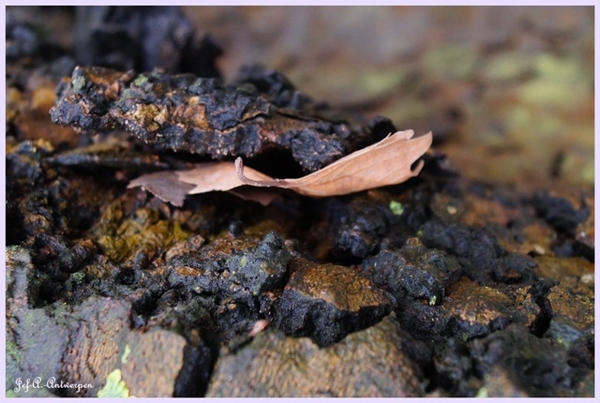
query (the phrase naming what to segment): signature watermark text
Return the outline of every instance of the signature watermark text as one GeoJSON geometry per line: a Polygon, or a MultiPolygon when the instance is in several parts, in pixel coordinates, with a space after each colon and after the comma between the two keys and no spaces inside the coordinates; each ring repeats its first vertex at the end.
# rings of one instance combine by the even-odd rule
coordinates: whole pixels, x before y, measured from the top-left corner
{"type": "Polygon", "coordinates": [[[15,388],[13,389],[15,393],[23,392],[28,393],[30,389],[39,389],[43,388],[52,389],[75,389],[78,394],[83,389],[88,389],[93,387],[93,385],[89,383],[77,383],[73,382],[57,381],[55,377],[51,377],[44,382],[41,377],[29,378],[23,379],[20,377],[15,380],[15,388]]]}

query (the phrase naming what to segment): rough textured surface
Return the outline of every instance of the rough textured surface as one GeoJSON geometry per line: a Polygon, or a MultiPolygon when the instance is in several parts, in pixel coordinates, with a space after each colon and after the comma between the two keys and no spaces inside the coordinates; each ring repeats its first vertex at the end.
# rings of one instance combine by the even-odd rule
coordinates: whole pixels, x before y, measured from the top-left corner
{"type": "Polygon", "coordinates": [[[77,66],[70,78],[63,80],[57,89],[58,103],[50,112],[53,122],[88,130],[106,131],[119,127],[131,133],[134,137],[158,151],[172,150],[210,156],[217,159],[239,156],[254,157],[269,150],[287,151],[305,171],[312,172],[355,150],[367,142],[382,138],[391,132],[372,131],[385,127],[376,119],[370,127],[346,122],[321,118],[310,100],[299,103],[293,98],[286,101],[281,95],[296,91],[283,76],[256,68],[246,76],[251,81],[225,85],[219,79],[198,77],[191,75],[169,75],[157,70],[147,73],[124,72],[98,67],[85,67],[77,66]]]}
{"type": "MultiPolygon", "coordinates": [[[[527,333],[522,334],[519,325],[512,325],[507,328],[482,339],[473,340],[473,350],[482,358],[479,364],[481,370],[485,371],[490,365],[499,364],[512,374],[511,379],[512,388],[522,391],[525,395],[546,396],[564,396],[564,391],[573,388],[574,369],[568,365],[564,365],[567,359],[565,350],[557,347],[555,342],[549,339],[539,338],[527,333]]],[[[510,389],[501,394],[511,394],[510,389]]]]}
{"type": "Polygon", "coordinates": [[[220,360],[208,390],[207,397],[382,397],[423,396],[425,386],[419,380],[420,370],[410,360],[406,344],[416,343],[399,329],[394,319],[385,318],[379,324],[348,336],[343,342],[321,349],[308,338],[287,338],[279,332],[269,330],[259,333],[248,347],[234,355],[224,355],[220,360]],[[387,354],[380,354],[382,348],[387,354]]]}
{"type": "Polygon", "coordinates": [[[527,283],[532,281],[535,275],[532,270],[535,264],[531,259],[525,256],[507,252],[497,242],[495,237],[484,228],[478,229],[470,229],[464,226],[443,223],[442,221],[433,219],[423,225],[423,244],[448,251],[457,257],[466,275],[481,283],[486,283],[492,281],[510,284],[523,281],[527,283]]]}
{"type": "MultiPolygon", "coordinates": [[[[63,329],[41,309],[28,309],[30,301],[27,290],[35,286],[35,275],[29,252],[21,247],[10,247],[6,253],[7,302],[6,380],[5,387],[7,391],[14,391],[17,396],[32,396],[23,391],[13,390],[17,386],[14,381],[20,377],[23,381],[34,374],[45,380],[57,376],[59,370],[62,351],[65,347],[67,331],[63,329]],[[40,345],[53,347],[40,350],[40,345]]],[[[45,393],[52,393],[48,389],[45,393]]]]}
{"type": "Polygon", "coordinates": [[[512,300],[502,292],[492,288],[478,286],[469,280],[464,280],[455,284],[450,292],[447,300],[441,310],[441,314],[447,318],[445,332],[452,336],[465,340],[475,337],[482,336],[506,327],[510,322],[524,322],[517,309],[512,307],[512,300]]]}
{"type": "Polygon", "coordinates": [[[210,351],[199,342],[192,346],[181,336],[175,332],[157,329],[150,332],[130,331],[130,321],[131,303],[125,300],[97,297],[90,297],[71,310],[60,303],[52,309],[29,308],[27,291],[35,287],[30,278],[32,266],[28,253],[21,248],[13,247],[8,252],[8,313],[10,318],[7,329],[11,338],[7,346],[7,391],[13,391],[15,396],[44,396],[95,397],[106,384],[110,374],[117,368],[122,368],[123,380],[133,396],[188,396],[202,393],[208,379],[208,369],[212,364],[210,351]],[[24,382],[40,377],[42,387],[26,390],[24,386],[17,391],[15,380],[20,378],[24,382]],[[76,386],[68,387],[46,387],[48,381],[58,386],[62,381],[76,386]],[[160,380],[155,379],[160,373],[160,380]]]}
{"type": "Polygon", "coordinates": [[[184,356],[184,349],[187,343],[183,337],[174,333],[162,330],[155,330],[147,333],[137,332],[132,332],[128,335],[124,353],[121,357],[122,371],[122,378],[126,383],[131,394],[137,397],[173,396],[177,377],[183,366],[184,356]],[[171,357],[168,361],[163,360],[165,356],[171,357]]]}
{"type": "Polygon", "coordinates": [[[349,333],[373,325],[389,312],[391,304],[383,292],[375,287],[369,279],[346,267],[329,264],[316,264],[301,258],[297,258],[292,261],[291,268],[292,274],[277,304],[274,324],[287,334],[298,336],[310,336],[318,345],[330,345],[344,338],[349,333]]]}
{"type": "Polygon", "coordinates": [[[189,247],[189,241],[177,248],[169,250],[166,261],[169,284],[174,287],[184,286],[199,294],[212,294],[253,305],[253,299],[261,294],[281,286],[284,279],[287,274],[290,257],[289,253],[285,247],[283,239],[276,232],[270,232],[261,240],[251,237],[238,238],[230,237],[222,238],[202,248],[189,247]]]}
{"type": "Polygon", "coordinates": [[[461,268],[457,261],[446,253],[436,250],[429,250],[416,238],[410,238],[399,251],[392,248],[382,248],[378,254],[370,256],[363,260],[362,270],[372,277],[377,286],[390,292],[399,300],[408,297],[419,299],[424,299],[431,305],[442,304],[444,298],[447,294],[447,290],[462,274],[461,268]]]}
{"type": "Polygon", "coordinates": [[[102,386],[102,382],[117,365],[122,342],[129,329],[128,314],[130,307],[128,303],[103,298],[99,299],[92,297],[87,300],[71,314],[64,315],[61,319],[69,322],[70,331],[61,361],[60,379],[68,379],[74,382],[94,385],[93,388],[83,389],[78,393],[71,389],[67,389],[63,392],[59,390],[57,394],[69,396],[95,396],[102,386]]]}
{"type": "MultiPolygon", "coordinates": [[[[6,261],[6,391],[9,396],[365,396],[593,396],[595,366],[593,172],[592,20],[589,8],[294,8],[293,19],[286,19],[287,8],[186,8],[183,15],[176,9],[101,8],[85,17],[81,9],[9,7],[7,16],[6,261]],[[392,118],[397,127],[434,132],[434,145],[419,176],[402,184],[345,196],[313,199],[287,193],[267,207],[220,192],[193,195],[179,209],[126,185],[138,175],[166,168],[179,169],[242,145],[224,132],[241,128],[279,135],[262,142],[251,164],[290,178],[333,157],[370,143],[396,129],[389,118],[375,117],[378,113],[392,118]],[[160,126],[183,132],[197,123],[183,111],[199,107],[193,96],[210,98],[211,111],[197,116],[220,130],[208,132],[194,155],[184,135],[160,141],[160,126]],[[207,30],[225,52],[217,67],[223,81],[183,67],[207,30]],[[80,68],[72,81],[74,65],[82,64],[68,25],[87,23],[100,16],[78,39],[105,38],[91,53],[95,67],[80,68]],[[53,124],[47,110],[58,102],[65,108],[63,116],[89,126],[78,131],[53,124]],[[18,389],[18,382],[38,376],[71,386],[18,389]],[[268,68],[231,68],[248,55],[268,68]],[[127,54],[113,38],[140,45],[140,54],[127,54]],[[140,66],[169,68],[169,73],[141,71],[140,66]],[[171,151],[178,138],[189,151],[171,151]],[[161,29],[140,35],[154,20],[161,29]],[[61,87],[62,101],[51,90],[65,77],[61,87]],[[159,50],[181,52],[166,59],[159,50]],[[314,99],[336,100],[333,108],[314,99]],[[191,94],[196,82],[201,94],[191,94]]],[[[200,58],[217,71],[213,48],[200,58]]]]}

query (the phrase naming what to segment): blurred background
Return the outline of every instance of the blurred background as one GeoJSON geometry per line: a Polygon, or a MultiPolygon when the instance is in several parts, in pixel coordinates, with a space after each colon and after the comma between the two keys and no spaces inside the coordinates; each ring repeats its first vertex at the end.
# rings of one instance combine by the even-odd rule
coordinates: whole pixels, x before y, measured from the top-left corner
{"type": "MultiPolygon", "coordinates": [[[[138,34],[146,37],[168,33],[174,41],[191,33],[194,45],[213,60],[225,82],[234,80],[241,65],[258,63],[277,70],[287,76],[298,89],[317,100],[327,101],[330,105],[370,116],[381,115],[391,118],[399,129],[414,129],[418,134],[432,129],[435,137],[434,149],[448,155],[449,162],[465,177],[489,183],[500,183],[547,188],[592,187],[594,179],[594,8],[588,7],[254,7],[199,7],[163,8],[158,13],[172,13],[179,18],[166,23],[159,18],[155,24],[146,24],[138,34]]],[[[92,31],[108,19],[118,20],[120,15],[109,8],[9,7],[7,22],[28,21],[49,42],[75,53],[83,47],[127,34],[104,31],[95,35],[92,31]]],[[[172,64],[174,58],[164,57],[152,65],[126,65],[140,70],[157,66],[177,70],[172,64]]],[[[97,57],[110,63],[110,48],[103,54],[100,46],[97,57]]],[[[202,65],[203,60],[191,57],[187,65],[202,65]]],[[[7,32],[10,51],[11,31],[7,32]]]]}

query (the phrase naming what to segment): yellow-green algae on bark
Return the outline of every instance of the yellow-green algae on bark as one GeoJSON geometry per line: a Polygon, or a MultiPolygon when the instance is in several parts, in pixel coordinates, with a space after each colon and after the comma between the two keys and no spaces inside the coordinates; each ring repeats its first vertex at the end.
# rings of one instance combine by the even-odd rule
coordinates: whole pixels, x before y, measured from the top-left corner
{"type": "Polygon", "coordinates": [[[95,231],[98,237],[97,241],[103,249],[105,256],[116,262],[122,262],[132,258],[141,251],[152,253],[160,248],[166,249],[178,241],[185,239],[193,235],[181,227],[180,222],[161,218],[158,211],[146,208],[139,209],[130,217],[123,220],[123,211],[119,203],[112,203],[104,212],[95,231]]]}

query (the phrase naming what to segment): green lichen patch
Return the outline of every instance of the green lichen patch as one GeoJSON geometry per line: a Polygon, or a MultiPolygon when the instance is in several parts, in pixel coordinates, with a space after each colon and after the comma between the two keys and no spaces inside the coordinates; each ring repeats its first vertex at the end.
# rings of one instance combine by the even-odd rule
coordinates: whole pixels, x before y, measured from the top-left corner
{"type": "Polygon", "coordinates": [[[107,376],[105,385],[99,392],[98,390],[97,396],[103,398],[125,398],[132,397],[125,381],[121,379],[121,369],[116,369],[107,376]]]}
{"type": "Polygon", "coordinates": [[[401,202],[396,201],[392,200],[389,204],[389,207],[393,214],[398,216],[402,214],[404,210],[401,202]]]}

